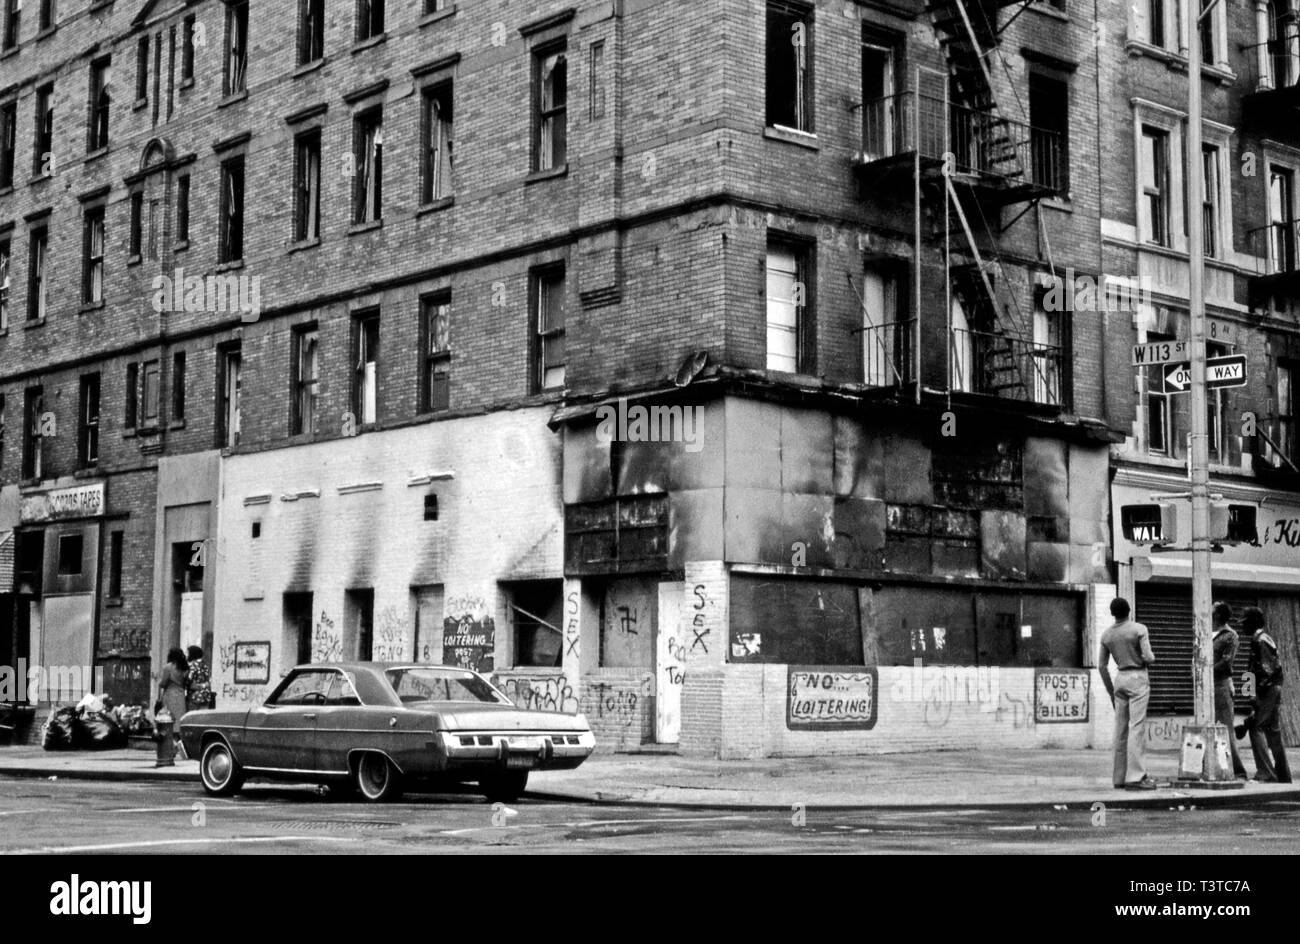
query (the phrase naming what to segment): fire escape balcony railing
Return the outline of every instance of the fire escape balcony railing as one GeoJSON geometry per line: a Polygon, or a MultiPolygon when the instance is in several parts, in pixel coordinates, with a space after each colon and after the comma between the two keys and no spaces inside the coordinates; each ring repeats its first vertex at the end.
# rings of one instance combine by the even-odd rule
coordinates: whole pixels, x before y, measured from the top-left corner
{"type": "Polygon", "coordinates": [[[1256,258],[1256,273],[1252,281],[1255,292],[1277,293],[1300,289],[1300,261],[1297,257],[1297,250],[1300,243],[1300,218],[1283,221],[1278,221],[1247,231],[1247,242],[1250,254],[1256,258]]]}
{"type": "Polygon", "coordinates": [[[1066,365],[1065,351],[1061,346],[1025,340],[999,334],[969,329],[953,329],[951,351],[952,390],[1059,407],[1064,407],[1064,377],[1066,365]]]}
{"type": "Polygon", "coordinates": [[[918,152],[926,162],[942,162],[946,151],[952,153],[956,174],[996,180],[1010,186],[1029,184],[1044,190],[1062,192],[1068,188],[1067,169],[1061,133],[975,109],[909,90],[863,103],[861,163],[869,164],[918,152]]]}
{"type": "Polygon", "coordinates": [[[905,321],[884,323],[864,328],[862,334],[864,365],[864,383],[871,387],[899,387],[909,384],[914,380],[913,351],[916,319],[909,319],[905,321]]]}
{"type": "Polygon", "coordinates": [[[1285,18],[1277,24],[1286,34],[1250,50],[1245,86],[1245,115],[1249,121],[1290,126],[1294,126],[1289,109],[1300,104],[1300,25],[1289,18],[1285,18]]]}

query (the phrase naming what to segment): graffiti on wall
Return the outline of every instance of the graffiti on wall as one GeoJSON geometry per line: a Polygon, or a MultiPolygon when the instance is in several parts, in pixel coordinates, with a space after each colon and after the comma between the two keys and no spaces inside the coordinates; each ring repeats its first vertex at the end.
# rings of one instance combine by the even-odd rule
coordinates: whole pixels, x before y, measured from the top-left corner
{"type": "Polygon", "coordinates": [[[312,662],[328,662],[341,661],[343,657],[343,651],[341,634],[332,619],[322,610],[313,630],[312,639],[312,662]]]}
{"type": "Polygon", "coordinates": [[[872,729],[876,723],[878,703],[878,674],[875,666],[849,670],[832,667],[808,667],[788,666],[786,728],[794,730],[853,729],[872,729]]]}
{"type": "Polygon", "coordinates": [[[232,704],[239,705],[246,705],[259,704],[264,701],[267,695],[266,686],[239,685],[226,683],[221,686],[220,699],[224,708],[232,704]]]}
{"type": "Polygon", "coordinates": [[[379,613],[376,621],[372,649],[372,656],[375,661],[386,662],[398,662],[406,660],[406,650],[408,634],[408,627],[406,622],[399,614],[395,606],[387,606],[379,613]]]}
{"type": "Polygon", "coordinates": [[[101,650],[111,652],[149,650],[152,640],[150,627],[133,626],[117,623],[110,623],[106,628],[104,635],[107,645],[101,642],[100,646],[101,650]]]}
{"type": "Polygon", "coordinates": [[[706,609],[710,604],[704,584],[696,584],[692,591],[694,598],[692,608],[693,612],[691,627],[693,637],[688,648],[689,653],[699,652],[703,655],[709,655],[709,637],[712,629],[707,625],[706,609]]]}
{"type": "Polygon", "coordinates": [[[491,680],[516,706],[529,710],[541,710],[574,713],[579,711],[578,697],[564,674],[540,676],[511,676],[507,677],[493,676],[491,680]]]}
{"type": "Polygon", "coordinates": [[[571,591],[566,597],[565,607],[564,648],[562,660],[578,660],[580,656],[579,605],[578,591],[571,591]]]}
{"type": "Polygon", "coordinates": [[[1192,719],[1185,717],[1159,717],[1146,720],[1146,750],[1156,752],[1176,752],[1181,750],[1183,731],[1184,726],[1192,723],[1192,719]]]}
{"type": "Polygon", "coordinates": [[[1035,668],[1034,716],[1037,723],[1081,723],[1089,721],[1089,702],[1090,672],[1082,669],[1035,668]]]}
{"type": "Polygon", "coordinates": [[[491,674],[494,667],[495,633],[494,621],[488,613],[486,601],[479,597],[454,597],[447,600],[444,624],[443,651],[443,664],[491,674]]]}
{"type": "Polygon", "coordinates": [[[220,670],[219,674],[224,675],[228,675],[232,673],[234,669],[236,658],[236,642],[218,646],[217,653],[220,670]]]}
{"type": "Polygon", "coordinates": [[[649,697],[652,693],[654,680],[652,675],[647,673],[636,683],[598,681],[591,684],[590,696],[595,702],[594,716],[604,722],[627,728],[641,721],[649,703],[649,697]]]}

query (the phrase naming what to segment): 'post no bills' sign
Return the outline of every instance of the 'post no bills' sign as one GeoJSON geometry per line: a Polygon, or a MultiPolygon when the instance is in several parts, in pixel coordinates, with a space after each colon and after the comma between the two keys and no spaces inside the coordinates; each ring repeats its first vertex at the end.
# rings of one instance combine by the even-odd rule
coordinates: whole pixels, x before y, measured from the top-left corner
{"type": "Polygon", "coordinates": [[[1037,723],[1082,723],[1088,721],[1091,672],[1085,669],[1036,668],[1035,673],[1035,719],[1037,723]]]}

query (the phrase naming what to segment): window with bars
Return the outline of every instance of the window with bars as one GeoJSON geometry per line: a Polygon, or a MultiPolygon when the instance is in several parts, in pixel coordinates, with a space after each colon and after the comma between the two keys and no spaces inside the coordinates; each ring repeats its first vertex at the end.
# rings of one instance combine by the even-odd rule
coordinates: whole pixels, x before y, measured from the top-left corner
{"type": "Polygon", "coordinates": [[[29,239],[28,306],[27,315],[28,321],[40,321],[46,317],[48,288],[47,269],[48,245],[48,229],[43,226],[30,229],[29,239]]]}
{"type": "Polygon", "coordinates": [[[562,167],[567,161],[567,57],[565,45],[551,44],[534,51],[534,113],[533,171],[546,171],[562,167]]]}
{"type": "Polygon", "coordinates": [[[423,140],[422,203],[428,204],[452,195],[453,98],[453,87],[451,82],[445,82],[426,90],[423,97],[423,140]]]}
{"type": "Polygon", "coordinates": [[[353,412],[359,424],[372,424],[377,421],[378,377],[380,342],[379,330],[380,320],[378,311],[370,310],[357,315],[353,322],[353,344],[354,358],[352,392],[352,402],[353,412]]]}
{"type": "Polygon", "coordinates": [[[297,60],[299,65],[305,65],[323,58],[324,13],[324,0],[300,0],[297,60]]]}
{"type": "Polygon", "coordinates": [[[5,189],[13,186],[16,151],[17,101],[11,101],[0,106],[0,189],[5,189]]]}
{"type": "Polygon", "coordinates": [[[319,129],[314,129],[298,135],[295,139],[295,170],[294,237],[299,241],[317,239],[320,235],[319,211],[320,207],[321,155],[321,133],[319,129]]]}
{"type": "Polygon", "coordinates": [[[356,41],[363,42],[382,35],[385,31],[385,0],[357,0],[356,41]]]}
{"type": "Polygon", "coordinates": [[[535,392],[563,387],[565,382],[565,273],[562,265],[536,270],[532,275],[532,312],[535,329],[535,363],[533,375],[533,388],[535,392]]]}
{"type": "Polygon", "coordinates": [[[246,91],[246,76],[248,60],[248,3],[244,0],[227,4],[226,13],[226,60],[224,93],[227,97],[246,91]]]}
{"type": "Polygon", "coordinates": [[[768,0],[766,16],[766,121],[769,126],[778,126],[809,133],[814,131],[813,64],[813,11],[811,6],[779,0],[768,0]]]}
{"type": "Polygon", "coordinates": [[[34,127],[33,172],[33,177],[52,176],[53,172],[54,110],[53,99],[54,83],[49,83],[38,89],[35,98],[34,127]]]}
{"type": "Polygon", "coordinates": [[[219,261],[225,263],[243,259],[244,248],[244,221],[245,161],[242,154],[225,160],[221,166],[220,242],[219,261]]]}
{"type": "Polygon", "coordinates": [[[383,140],[383,107],[376,107],[358,115],[354,122],[354,199],[353,224],[361,224],[380,221],[382,216],[383,140]]]}
{"type": "Polygon", "coordinates": [[[292,385],[294,393],[291,421],[291,435],[314,434],[316,430],[317,405],[319,394],[319,335],[314,325],[296,329],[293,336],[292,385]]]}
{"type": "Polygon", "coordinates": [[[82,301],[88,305],[104,301],[105,212],[103,205],[85,209],[83,228],[83,272],[82,301]]]}
{"type": "Polygon", "coordinates": [[[91,152],[107,147],[109,142],[109,121],[111,100],[110,79],[110,60],[105,58],[92,63],[90,68],[88,137],[87,150],[91,152]]]}
{"type": "Polygon", "coordinates": [[[97,465],[99,457],[100,396],[100,373],[91,373],[80,378],[78,446],[78,467],[83,470],[97,465]]]}
{"type": "Polygon", "coordinates": [[[421,323],[423,335],[422,358],[423,363],[421,400],[422,408],[425,412],[441,411],[449,408],[449,381],[451,358],[450,335],[451,296],[449,291],[421,298],[421,323]]]}

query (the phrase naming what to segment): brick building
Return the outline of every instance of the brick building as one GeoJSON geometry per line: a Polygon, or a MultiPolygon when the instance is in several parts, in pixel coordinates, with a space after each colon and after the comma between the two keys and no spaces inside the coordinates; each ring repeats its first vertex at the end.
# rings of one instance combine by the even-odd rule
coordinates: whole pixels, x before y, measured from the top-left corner
{"type": "Polygon", "coordinates": [[[111,692],[144,700],[168,647],[198,639],[212,652],[219,704],[252,700],[296,661],[344,657],[415,658],[477,666],[523,705],[585,711],[607,748],[659,743],[726,756],[994,744],[1086,744],[1104,741],[1109,711],[1088,668],[1097,616],[1115,590],[1107,544],[1109,450],[1130,430],[1131,392],[1113,377],[1132,319],[1062,311],[1049,300],[1063,278],[1121,272],[1102,253],[1111,155],[1095,133],[1110,78],[1092,6],[1069,0],[1028,4],[750,0],[308,1],[292,4],[65,1],[10,13],[0,69],[0,220],[6,322],[0,325],[0,535],[14,544],[14,573],[0,583],[1,643],[17,656],[96,661],[111,692]]]}
{"type": "MultiPolygon", "coordinates": [[[[1213,557],[1213,593],[1235,607],[1261,605],[1293,668],[1298,668],[1296,640],[1300,539],[1294,536],[1300,508],[1292,380],[1300,350],[1297,332],[1294,175],[1300,166],[1300,143],[1290,109],[1296,101],[1300,60],[1295,11],[1285,3],[1218,3],[1200,30],[1203,63],[1203,153],[1206,309],[1211,321],[1209,355],[1245,354],[1247,385],[1210,392],[1211,493],[1258,506],[1258,544],[1229,547],[1213,557]]],[[[1154,553],[1126,542],[1119,530],[1119,505],[1150,500],[1153,494],[1185,492],[1190,404],[1162,367],[1133,368],[1127,354],[1131,344],[1189,338],[1187,236],[1187,70],[1181,16],[1169,5],[1140,2],[1134,5],[1103,4],[1101,139],[1109,150],[1101,197],[1102,244],[1107,271],[1143,276],[1152,293],[1128,323],[1115,325],[1109,368],[1122,401],[1135,407],[1120,418],[1128,435],[1114,452],[1114,555],[1120,592],[1134,599],[1137,618],[1150,625],[1159,665],[1153,676],[1152,712],[1174,717],[1191,713],[1191,563],[1187,553],[1154,553]]],[[[1183,544],[1190,532],[1187,502],[1175,501],[1183,544]]],[[[1247,646],[1238,658],[1244,670],[1247,646]]]]}

